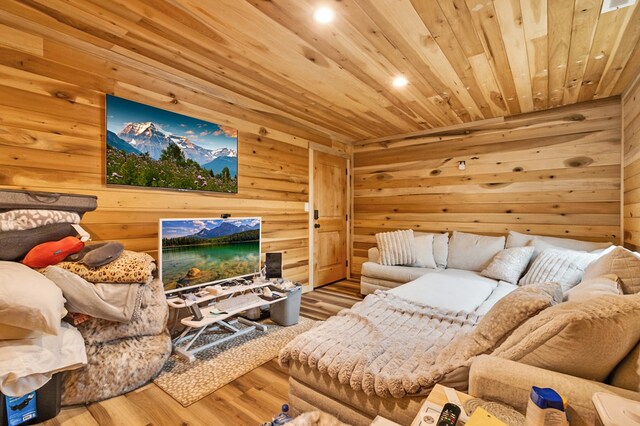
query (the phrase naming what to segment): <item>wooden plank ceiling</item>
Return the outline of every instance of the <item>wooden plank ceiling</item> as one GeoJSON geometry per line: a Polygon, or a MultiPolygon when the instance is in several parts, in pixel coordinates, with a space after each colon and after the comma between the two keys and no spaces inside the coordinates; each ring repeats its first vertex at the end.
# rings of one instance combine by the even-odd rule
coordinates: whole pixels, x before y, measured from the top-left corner
{"type": "MultiPolygon", "coordinates": [[[[46,57],[49,40],[63,40],[94,54],[107,51],[109,61],[149,71],[149,75],[172,75],[172,81],[190,91],[206,94],[231,109],[250,111],[286,126],[295,123],[302,138],[351,142],[539,110],[620,94],[640,71],[640,9],[637,5],[601,15],[602,0],[332,0],[325,2],[336,11],[336,20],[327,26],[316,23],[312,17],[317,0],[20,0],[3,0],[0,5],[0,44],[25,50],[42,49],[46,57]],[[30,29],[37,22],[41,33],[48,36],[44,46],[33,46],[22,39],[12,39],[12,31],[30,29]],[[391,80],[402,73],[411,82],[405,88],[392,88],[391,80]]],[[[179,103],[182,94],[166,93],[179,103]]]]}

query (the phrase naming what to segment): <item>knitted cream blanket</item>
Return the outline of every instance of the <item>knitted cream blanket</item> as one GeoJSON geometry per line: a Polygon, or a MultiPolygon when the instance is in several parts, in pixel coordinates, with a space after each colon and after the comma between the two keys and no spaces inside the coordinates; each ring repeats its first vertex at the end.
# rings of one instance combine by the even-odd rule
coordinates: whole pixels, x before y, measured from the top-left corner
{"type": "Polygon", "coordinates": [[[298,336],[282,349],[279,355],[280,364],[285,366],[292,360],[308,365],[352,388],[357,391],[362,390],[368,395],[376,394],[381,397],[401,397],[407,394],[415,394],[432,387],[442,376],[442,370],[434,367],[438,354],[456,337],[468,333],[481,318],[476,314],[464,312],[447,312],[412,302],[387,292],[376,292],[357,304],[322,323],[318,326],[298,336]]]}

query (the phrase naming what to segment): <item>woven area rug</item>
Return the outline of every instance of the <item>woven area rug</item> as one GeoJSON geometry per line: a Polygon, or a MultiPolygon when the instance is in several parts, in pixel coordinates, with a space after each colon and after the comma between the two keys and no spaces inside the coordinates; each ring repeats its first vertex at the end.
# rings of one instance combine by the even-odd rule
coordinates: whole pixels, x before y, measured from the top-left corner
{"type": "MultiPolygon", "coordinates": [[[[257,330],[208,349],[196,354],[196,360],[191,363],[173,354],[153,382],[185,407],[194,403],[241,376],[276,357],[281,349],[290,341],[299,334],[309,329],[314,325],[315,321],[301,317],[299,323],[293,326],[285,327],[279,326],[269,321],[264,323],[267,327],[267,332],[257,330]]],[[[204,342],[212,342],[226,335],[210,334],[200,340],[204,342]]]]}

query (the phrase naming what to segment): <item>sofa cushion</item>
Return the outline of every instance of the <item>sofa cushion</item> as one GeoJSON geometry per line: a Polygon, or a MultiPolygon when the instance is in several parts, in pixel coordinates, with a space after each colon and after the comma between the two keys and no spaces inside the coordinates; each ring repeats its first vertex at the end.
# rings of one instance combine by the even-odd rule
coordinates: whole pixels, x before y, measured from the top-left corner
{"type": "Polygon", "coordinates": [[[491,352],[510,335],[516,329],[527,320],[533,317],[543,310],[562,301],[560,285],[556,283],[543,283],[520,287],[507,295],[495,304],[491,310],[485,315],[471,334],[477,346],[483,349],[480,353],[491,352]]]}
{"type": "Polygon", "coordinates": [[[415,263],[417,258],[417,253],[414,236],[412,230],[397,230],[397,231],[378,233],[375,235],[380,254],[380,263],[383,265],[411,265],[415,263]]]}
{"type": "Polygon", "coordinates": [[[449,243],[448,259],[447,264],[448,268],[460,269],[479,272],[487,267],[496,254],[504,248],[505,242],[505,237],[493,237],[454,231],[449,243]]]}
{"type": "Polygon", "coordinates": [[[528,265],[535,247],[528,246],[526,247],[515,247],[501,250],[492,260],[490,264],[480,272],[483,276],[516,284],[528,265]]]}
{"type": "Polygon", "coordinates": [[[606,296],[590,299],[584,302],[564,302],[546,309],[520,326],[494,353],[494,355],[542,368],[591,380],[604,381],[614,368],[637,345],[640,334],[640,295],[627,295],[623,296],[606,296]]]}
{"type": "Polygon", "coordinates": [[[628,294],[634,294],[640,292],[640,259],[630,251],[622,247],[616,247],[615,249],[599,258],[587,267],[584,274],[584,279],[591,279],[606,274],[615,274],[620,280],[623,293],[628,294]]]}
{"type": "Polygon", "coordinates": [[[434,251],[433,247],[434,239],[434,234],[428,234],[420,235],[414,234],[415,243],[416,249],[416,260],[411,266],[421,267],[426,268],[436,268],[436,263],[434,257],[434,251]]]}
{"type": "Polygon", "coordinates": [[[592,278],[584,278],[579,284],[572,288],[565,294],[568,301],[575,301],[575,302],[588,300],[588,299],[605,295],[621,295],[622,293],[618,278],[614,273],[592,278]]]}
{"type": "Polygon", "coordinates": [[[557,282],[561,284],[564,292],[566,292],[581,281],[586,268],[591,262],[597,258],[597,255],[585,252],[565,249],[547,249],[540,254],[535,260],[523,278],[519,281],[519,285],[525,285],[534,283],[549,282],[557,282]]]}
{"type": "Polygon", "coordinates": [[[506,248],[526,246],[534,238],[544,241],[555,246],[574,250],[587,251],[591,251],[609,248],[613,244],[609,242],[593,242],[574,239],[553,237],[529,234],[524,234],[513,231],[509,231],[506,243],[506,248]]]}
{"type": "MultiPolygon", "coordinates": [[[[433,235],[433,251],[434,259],[438,268],[446,268],[447,263],[449,236],[448,232],[444,233],[438,233],[430,234],[433,235]]],[[[426,233],[418,232],[414,232],[414,235],[416,238],[423,235],[429,235],[426,233]]]]}
{"type": "Polygon", "coordinates": [[[635,346],[635,347],[623,360],[615,369],[610,378],[609,383],[614,386],[619,387],[637,392],[640,392],[640,343],[635,346]]]}
{"type": "Polygon", "coordinates": [[[423,268],[407,266],[387,266],[372,262],[366,262],[362,265],[361,274],[364,276],[383,280],[399,282],[400,283],[406,283],[416,279],[428,272],[433,271],[431,268],[423,268]]]}
{"type": "Polygon", "coordinates": [[[391,293],[408,300],[443,310],[455,312],[463,311],[468,312],[473,312],[487,300],[498,286],[498,281],[481,276],[478,272],[450,268],[443,270],[434,270],[408,283],[390,290],[391,293]]]}
{"type": "MultiPolygon", "coordinates": [[[[331,378],[328,374],[322,374],[316,369],[304,364],[292,361],[289,365],[289,374],[294,381],[290,381],[290,392],[298,397],[302,397],[307,400],[313,400],[316,393],[323,395],[348,406],[356,408],[358,412],[366,413],[371,419],[378,415],[401,422],[403,424],[410,424],[422,405],[428,392],[400,398],[383,398],[376,395],[367,395],[362,391],[355,391],[348,384],[344,385],[340,383],[338,379],[331,378]]],[[[450,383],[445,380],[443,384],[451,386],[456,385],[455,381],[450,383]]]]}

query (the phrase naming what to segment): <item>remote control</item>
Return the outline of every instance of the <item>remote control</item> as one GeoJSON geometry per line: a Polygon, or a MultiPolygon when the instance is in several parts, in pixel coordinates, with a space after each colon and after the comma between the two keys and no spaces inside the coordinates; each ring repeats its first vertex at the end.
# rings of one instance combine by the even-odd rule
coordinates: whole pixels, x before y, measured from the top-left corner
{"type": "Polygon", "coordinates": [[[460,407],[456,405],[451,403],[446,403],[443,407],[442,411],[436,425],[439,426],[455,426],[459,418],[461,411],[460,407]]]}

